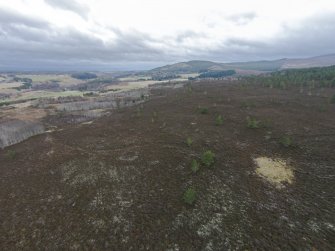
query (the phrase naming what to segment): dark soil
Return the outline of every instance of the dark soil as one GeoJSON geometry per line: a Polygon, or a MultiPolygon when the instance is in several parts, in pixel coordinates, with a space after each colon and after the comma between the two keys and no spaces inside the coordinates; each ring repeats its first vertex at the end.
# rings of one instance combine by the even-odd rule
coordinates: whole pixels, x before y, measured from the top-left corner
{"type": "Polygon", "coordinates": [[[114,111],[90,124],[64,126],[63,130],[36,136],[19,144],[0,150],[0,250],[8,250],[222,250],[333,250],[335,245],[335,105],[327,103],[333,90],[318,90],[311,96],[296,90],[283,90],[258,87],[243,87],[237,83],[209,82],[177,89],[153,89],[150,100],[141,105],[114,111]],[[256,174],[253,158],[261,156],[285,159],[294,170],[294,182],[279,189],[256,174]],[[191,163],[194,158],[200,162],[202,152],[210,149],[216,156],[214,167],[207,168],[202,165],[197,173],[192,173],[191,163]],[[195,204],[190,206],[183,202],[183,192],[192,186],[198,194],[195,204]],[[261,120],[261,127],[257,129],[247,128],[247,116],[261,120]],[[286,148],[278,142],[286,134],[293,139],[294,145],[286,148]],[[223,125],[215,125],[217,115],[223,115],[223,125]],[[194,141],[190,147],[185,142],[188,136],[194,141]],[[201,114],[199,107],[208,109],[208,114],[201,114]]]}

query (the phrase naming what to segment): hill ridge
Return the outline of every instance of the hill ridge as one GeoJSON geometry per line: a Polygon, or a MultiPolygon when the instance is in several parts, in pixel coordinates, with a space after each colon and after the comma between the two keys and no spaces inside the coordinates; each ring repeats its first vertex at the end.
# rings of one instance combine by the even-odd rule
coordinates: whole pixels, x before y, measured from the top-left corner
{"type": "Polygon", "coordinates": [[[283,69],[300,68],[320,67],[327,66],[335,65],[335,53],[323,55],[304,58],[284,58],[272,60],[244,61],[246,62],[232,62],[228,63],[216,62],[205,60],[194,60],[179,62],[173,64],[169,64],[149,70],[150,73],[156,73],[160,72],[167,73],[186,73],[208,71],[219,71],[232,69],[236,70],[267,71],[274,71],[283,69]]]}

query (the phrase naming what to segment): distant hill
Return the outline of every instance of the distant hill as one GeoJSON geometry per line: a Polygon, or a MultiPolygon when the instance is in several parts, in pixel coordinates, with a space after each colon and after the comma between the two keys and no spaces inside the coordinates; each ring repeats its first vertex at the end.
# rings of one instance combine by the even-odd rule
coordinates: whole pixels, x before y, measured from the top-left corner
{"type": "Polygon", "coordinates": [[[164,73],[182,73],[199,72],[212,71],[219,70],[223,70],[227,69],[221,64],[223,63],[219,63],[208,61],[202,61],[194,60],[196,61],[182,62],[170,65],[168,65],[156,68],[149,71],[151,73],[161,72],[164,73]]]}
{"type": "Polygon", "coordinates": [[[288,59],[286,58],[277,60],[261,61],[240,62],[228,63],[222,63],[207,61],[202,61],[198,60],[178,63],[164,66],[153,69],[147,72],[152,74],[159,73],[170,73],[176,74],[185,73],[200,72],[213,71],[236,70],[236,72],[241,74],[245,73],[249,74],[270,71],[274,71],[282,69],[299,68],[319,67],[335,65],[335,54],[329,54],[331,55],[326,55],[308,58],[296,59],[288,59]]]}
{"type": "Polygon", "coordinates": [[[329,54],[331,55],[326,55],[308,58],[302,59],[287,59],[281,67],[281,69],[296,68],[302,68],[321,67],[335,65],[335,54],[329,54]]]}
{"type": "Polygon", "coordinates": [[[280,60],[264,61],[253,61],[247,62],[227,63],[223,63],[223,65],[227,68],[245,70],[264,71],[273,71],[281,69],[282,65],[288,60],[286,59],[278,59],[280,60]]]}

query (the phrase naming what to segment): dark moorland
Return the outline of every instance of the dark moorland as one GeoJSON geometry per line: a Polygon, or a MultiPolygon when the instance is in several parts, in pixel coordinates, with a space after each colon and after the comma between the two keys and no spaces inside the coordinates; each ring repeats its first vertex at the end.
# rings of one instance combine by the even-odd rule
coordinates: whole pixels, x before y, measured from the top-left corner
{"type": "Polygon", "coordinates": [[[90,124],[64,125],[63,130],[37,135],[23,142],[0,151],[0,222],[0,250],[230,250],[332,250],[335,245],[335,115],[335,105],[331,101],[335,89],[327,86],[297,87],[284,84],[279,86],[260,84],[249,85],[242,81],[201,81],[192,83],[180,88],[152,88],[148,102],[135,106],[116,110],[90,124]],[[258,174],[254,159],[259,157],[279,158],[288,163],[293,173],[292,181],[276,185],[258,174]],[[202,154],[208,150],[215,154],[215,162],[207,167],[202,154]],[[190,198],[185,198],[184,193],[189,188],[193,189],[190,198]],[[199,165],[199,171],[192,170],[194,159],[199,165]]]}

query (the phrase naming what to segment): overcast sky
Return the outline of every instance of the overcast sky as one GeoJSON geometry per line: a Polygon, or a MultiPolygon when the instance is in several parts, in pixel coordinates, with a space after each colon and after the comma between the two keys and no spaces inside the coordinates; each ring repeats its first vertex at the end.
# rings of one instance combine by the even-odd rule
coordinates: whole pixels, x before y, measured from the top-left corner
{"type": "Polygon", "coordinates": [[[123,0],[119,1],[109,0],[0,0],[0,70],[82,70],[145,69],[169,63],[197,59],[224,62],[267,59],[304,57],[335,53],[335,0],[329,0],[205,0],[123,0]]]}

